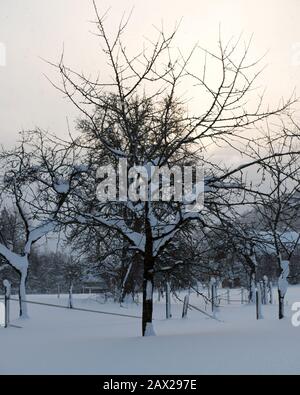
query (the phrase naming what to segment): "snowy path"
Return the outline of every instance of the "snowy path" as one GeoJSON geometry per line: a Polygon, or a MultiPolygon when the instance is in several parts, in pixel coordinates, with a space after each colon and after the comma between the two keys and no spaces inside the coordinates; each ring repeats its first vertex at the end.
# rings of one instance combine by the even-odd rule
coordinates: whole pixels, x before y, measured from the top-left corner
{"type": "MultiPolygon", "coordinates": [[[[30,305],[30,319],[13,321],[24,328],[0,329],[0,374],[159,374],[268,373],[300,373],[300,327],[296,328],[292,326],[289,318],[292,314],[290,306],[294,301],[300,301],[300,287],[292,287],[288,292],[287,298],[290,304],[286,308],[287,319],[280,321],[276,320],[277,306],[266,306],[263,310],[265,320],[256,321],[254,306],[235,304],[223,306],[219,315],[223,322],[219,322],[206,318],[198,312],[189,312],[189,319],[181,320],[181,304],[173,304],[173,319],[164,321],[164,302],[155,305],[155,328],[157,337],[140,338],[140,320],[46,307],[37,305],[30,305]]],[[[87,298],[75,297],[75,306],[140,315],[140,306],[130,305],[126,309],[112,304],[100,304],[87,298]]],[[[54,296],[30,296],[28,299],[66,305],[66,297],[58,299],[54,296]]],[[[12,307],[12,315],[16,315],[17,307],[15,302],[12,307]]],[[[201,299],[193,296],[192,303],[196,305],[201,299]]]]}

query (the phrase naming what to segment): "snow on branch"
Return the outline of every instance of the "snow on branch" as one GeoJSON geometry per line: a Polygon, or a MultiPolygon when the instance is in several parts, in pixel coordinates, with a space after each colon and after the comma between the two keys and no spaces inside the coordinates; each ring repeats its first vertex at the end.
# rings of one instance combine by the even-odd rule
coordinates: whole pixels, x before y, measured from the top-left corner
{"type": "Polygon", "coordinates": [[[29,254],[31,249],[32,244],[34,243],[49,233],[54,230],[57,224],[55,221],[49,221],[44,224],[32,229],[33,230],[29,230],[29,234],[25,246],[24,250],[25,254],[29,254]]]}
{"type": "Polygon", "coordinates": [[[27,259],[26,256],[21,256],[13,252],[3,244],[0,243],[0,253],[9,263],[10,264],[18,270],[21,271],[27,263],[27,259]]]}
{"type": "Polygon", "coordinates": [[[117,217],[109,219],[103,215],[84,214],[77,217],[76,219],[79,223],[84,224],[91,222],[97,222],[106,227],[114,229],[118,231],[128,240],[134,245],[137,250],[144,252],[145,250],[145,238],[144,234],[133,231],[125,222],[123,218],[117,217]]]}

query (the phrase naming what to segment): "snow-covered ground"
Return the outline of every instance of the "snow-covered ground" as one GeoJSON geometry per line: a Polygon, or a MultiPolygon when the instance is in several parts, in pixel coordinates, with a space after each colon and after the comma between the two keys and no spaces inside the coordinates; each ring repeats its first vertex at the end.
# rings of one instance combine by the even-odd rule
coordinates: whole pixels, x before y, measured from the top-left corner
{"type": "MultiPolygon", "coordinates": [[[[229,306],[224,299],[218,317],[220,321],[213,320],[196,311],[189,311],[187,319],[181,319],[182,304],[174,299],[172,305],[172,319],[164,320],[165,312],[164,299],[158,304],[156,295],[154,326],[157,336],[141,338],[141,324],[140,319],[98,314],[36,305],[29,305],[30,320],[17,320],[17,303],[12,301],[11,312],[13,323],[23,328],[11,327],[7,329],[0,328],[0,374],[7,374],[235,374],[275,374],[300,373],[300,327],[293,327],[291,323],[291,306],[293,302],[300,301],[300,286],[289,287],[287,295],[286,318],[280,322],[277,318],[277,305],[263,306],[264,319],[257,321],[255,317],[255,306],[239,304],[239,290],[232,291],[231,298],[235,300],[229,306]]],[[[74,300],[75,306],[91,309],[137,315],[141,315],[141,305],[131,304],[124,307],[111,303],[102,304],[92,295],[75,295],[74,300]]],[[[67,305],[67,296],[29,295],[28,300],[67,305]]],[[[203,309],[202,298],[191,294],[191,303],[203,309]]]]}

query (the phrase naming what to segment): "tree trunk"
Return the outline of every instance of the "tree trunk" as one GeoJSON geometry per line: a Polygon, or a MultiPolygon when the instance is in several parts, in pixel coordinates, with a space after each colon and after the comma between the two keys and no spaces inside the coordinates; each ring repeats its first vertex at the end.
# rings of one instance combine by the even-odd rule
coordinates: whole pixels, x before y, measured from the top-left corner
{"type": "Polygon", "coordinates": [[[146,240],[145,244],[144,263],[143,270],[144,268],[143,277],[143,301],[142,324],[142,336],[148,336],[155,335],[154,330],[152,325],[153,305],[154,278],[154,270],[155,258],[153,255],[153,238],[151,226],[150,222],[148,218],[149,212],[149,204],[147,201],[145,204],[145,212],[146,216],[145,223],[145,236],[146,240]]]}
{"type": "Polygon", "coordinates": [[[249,303],[255,303],[256,301],[256,274],[255,270],[252,269],[250,276],[249,293],[249,303]]]}
{"type": "Polygon", "coordinates": [[[184,299],[183,308],[182,314],[182,318],[186,318],[187,316],[189,305],[189,295],[186,295],[184,299]]]}
{"type": "Polygon", "coordinates": [[[256,278],[256,269],[257,269],[256,265],[256,261],[253,251],[251,255],[245,254],[243,254],[245,260],[247,264],[250,269],[249,280],[249,297],[248,302],[251,303],[255,303],[256,301],[256,287],[257,283],[256,278]]]}
{"type": "Polygon", "coordinates": [[[69,287],[69,295],[68,306],[71,310],[73,307],[73,284],[71,283],[69,287]]]}
{"type": "Polygon", "coordinates": [[[171,310],[170,289],[170,284],[167,280],[165,289],[166,299],[166,319],[170,319],[172,317],[171,310]]]}
{"type": "Polygon", "coordinates": [[[287,279],[289,274],[289,261],[287,260],[282,260],[280,254],[279,255],[279,260],[280,272],[278,280],[278,292],[279,308],[278,313],[279,319],[283,319],[284,317],[284,300],[288,287],[288,283],[287,279]]]}
{"type": "Polygon", "coordinates": [[[256,289],[256,317],[257,319],[261,319],[263,318],[262,311],[262,296],[260,284],[258,284],[258,287],[256,289]]]}
{"type": "Polygon", "coordinates": [[[269,291],[269,303],[272,304],[273,304],[273,293],[272,286],[272,282],[269,281],[268,287],[269,291]]]}
{"type": "Polygon", "coordinates": [[[20,310],[19,314],[20,318],[28,318],[28,313],[26,299],[26,285],[28,269],[27,267],[21,270],[20,272],[20,276],[19,295],[19,302],[20,310]]]}
{"type": "Polygon", "coordinates": [[[279,308],[279,319],[283,319],[284,317],[284,296],[280,290],[278,288],[278,292],[279,308]]]}
{"type": "Polygon", "coordinates": [[[142,336],[154,335],[152,324],[153,304],[153,297],[154,275],[154,257],[149,252],[145,254],[144,261],[144,266],[143,289],[143,301],[142,324],[142,336]]]}

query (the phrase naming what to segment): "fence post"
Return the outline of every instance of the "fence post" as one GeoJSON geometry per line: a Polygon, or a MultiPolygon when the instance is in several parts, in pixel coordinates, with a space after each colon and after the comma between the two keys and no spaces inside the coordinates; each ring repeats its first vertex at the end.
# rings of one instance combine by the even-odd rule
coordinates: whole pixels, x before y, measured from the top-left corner
{"type": "Polygon", "coordinates": [[[73,307],[73,297],[72,293],[73,289],[73,284],[71,284],[69,290],[69,297],[68,306],[71,310],[73,307]]]}
{"type": "Polygon", "coordinates": [[[60,298],[60,284],[58,284],[57,287],[57,298],[60,298]]]}
{"type": "Polygon", "coordinates": [[[262,290],[263,292],[262,281],[260,280],[258,281],[257,282],[257,286],[256,284],[258,291],[259,289],[260,295],[260,302],[262,305],[263,301],[263,294],[262,290]]]}
{"type": "Polygon", "coordinates": [[[263,277],[264,294],[264,304],[268,304],[267,295],[268,297],[268,278],[265,274],[263,277]]]}
{"type": "Polygon", "coordinates": [[[257,320],[263,318],[262,312],[261,301],[261,290],[259,286],[256,289],[256,316],[257,320]]]}
{"type": "Polygon", "coordinates": [[[188,309],[189,305],[189,295],[186,295],[184,298],[183,306],[182,317],[182,318],[186,318],[187,316],[188,309]]]}
{"type": "Polygon", "coordinates": [[[226,292],[227,294],[227,304],[230,304],[230,289],[228,288],[226,292]]]}
{"type": "Polygon", "coordinates": [[[244,287],[241,287],[241,304],[244,304],[244,287]]]}
{"type": "Polygon", "coordinates": [[[172,317],[171,313],[171,309],[170,292],[170,286],[169,282],[166,282],[166,290],[165,288],[166,296],[166,319],[170,319],[172,317]]]}
{"type": "Polygon", "coordinates": [[[5,279],[3,282],[3,284],[5,288],[5,316],[4,327],[7,328],[9,324],[10,318],[10,303],[11,289],[11,285],[9,281],[5,279]]]}
{"type": "Polygon", "coordinates": [[[269,296],[269,303],[272,304],[273,304],[273,294],[272,287],[272,283],[270,280],[268,284],[269,296]]]}
{"type": "Polygon", "coordinates": [[[216,281],[214,277],[212,277],[210,281],[211,287],[211,305],[212,313],[215,313],[216,309],[216,284],[215,286],[216,281]]]}
{"type": "Polygon", "coordinates": [[[263,279],[262,284],[263,300],[263,304],[266,305],[267,303],[267,290],[265,282],[265,279],[263,279]]]}
{"type": "Polygon", "coordinates": [[[249,303],[253,303],[253,305],[256,301],[256,287],[255,274],[252,274],[250,281],[249,296],[249,303]]]}

